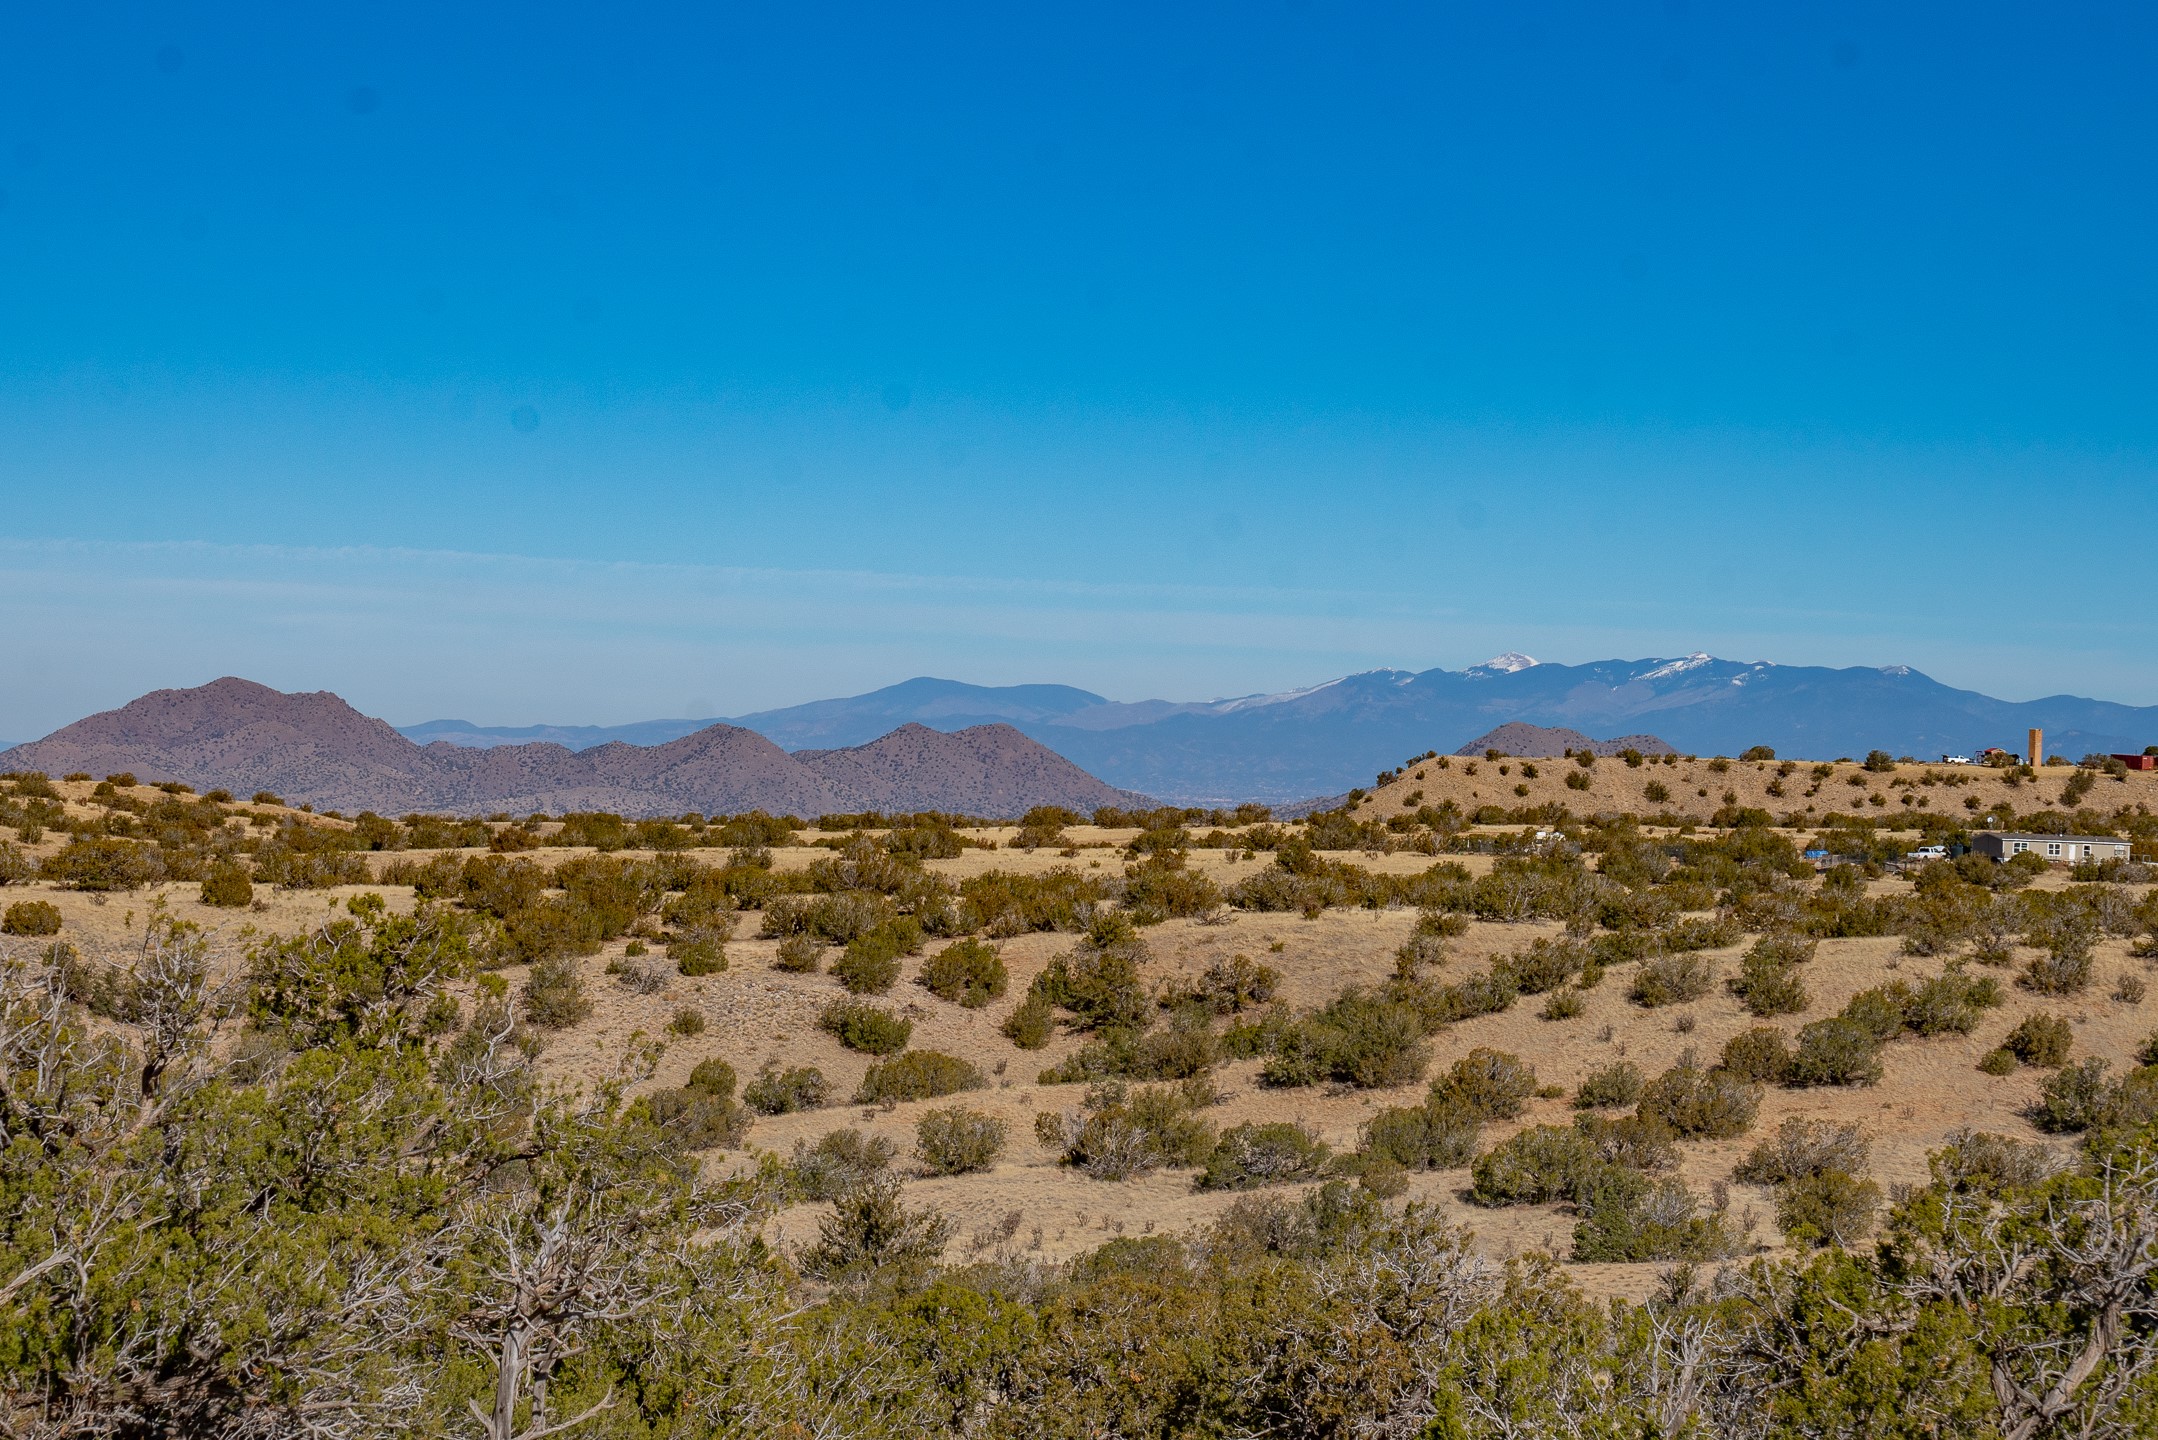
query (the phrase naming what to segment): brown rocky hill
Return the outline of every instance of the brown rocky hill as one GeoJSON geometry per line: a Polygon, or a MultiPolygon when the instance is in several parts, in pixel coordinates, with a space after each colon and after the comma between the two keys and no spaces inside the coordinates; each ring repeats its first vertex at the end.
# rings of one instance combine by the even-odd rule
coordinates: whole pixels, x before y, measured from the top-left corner
{"type": "Polygon", "coordinates": [[[983,816],[1017,816],[1037,804],[1060,804],[1085,814],[1101,806],[1127,806],[1143,798],[1115,789],[1008,725],[997,722],[946,733],[911,722],[865,745],[843,749],[798,751],[792,759],[820,774],[832,791],[846,798],[845,809],[944,810],[983,816]]]}
{"type": "Polygon", "coordinates": [[[764,737],[739,727],[718,724],[663,745],[647,747],[613,743],[578,752],[550,742],[476,750],[440,743],[414,748],[431,763],[440,779],[429,808],[461,813],[599,810],[632,815],[733,814],[759,808],[773,814],[813,815],[847,808],[820,778],[764,737]]]}
{"type": "Polygon", "coordinates": [[[274,791],[291,802],[349,811],[466,813],[603,810],[637,816],[739,813],[753,809],[804,815],[860,810],[941,810],[992,816],[1016,815],[1039,803],[1088,810],[1139,798],[1112,788],[1007,726],[991,725],[945,734],[912,725],[863,747],[790,755],[751,730],[718,724],[660,746],[604,745],[580,752],[547,742],[473,750],[442,743],[419,746],[328,692],[289,694],[230,676],[194,689],[157,691],[0,754],[0,769],[41,770],[49,774],[133,772],[145,781],[177,780],[201,790],[274,791]]]}
{"type": "Polygon", "coordinates": [[[287,693],[228,676],[197,688],[153,691],[117,709],[93,715],[0,755],[0,769],[41,769],[54,776],[80,771],[98,775],[130,770],[146,781],[180,780],[201,790],[222,787],[243,795],[264,787],[303,803],[394,813],[425,807],[426,766],[414,762],[418,749],[383,721],[362,715],[331,692],[287,693]]]}
{"type": "Polygon", "coordinates": [[[1453,753],[1458,756],[1480,757],[1494,750],[1501,755],[1531,758],[1558,758],[1583,751],[1600,756],[1615,756],[1629,748],[1649,756],[1677,753],[1674,747],[1654,735],[1634,734],[1600,741],[1571,728],[1540,726],[1518,720],[1505,723],[1467,743],[1453,753]]]}

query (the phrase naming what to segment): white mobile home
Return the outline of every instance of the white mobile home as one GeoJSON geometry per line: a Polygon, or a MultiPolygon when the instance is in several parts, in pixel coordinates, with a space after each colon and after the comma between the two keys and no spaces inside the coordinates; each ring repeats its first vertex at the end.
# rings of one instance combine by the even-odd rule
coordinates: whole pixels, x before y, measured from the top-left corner
{"type": "Polygon", "coordinates": [[[2017,854],[2034,853],[2051,862],[2068,864],[2115,859],[2126,861],[2131,858],[2131,842],[2114,836],[2047,835],[1988,831],[1975,834],[1972,843],[1974,851],[2002,862],[2017,854]]]}

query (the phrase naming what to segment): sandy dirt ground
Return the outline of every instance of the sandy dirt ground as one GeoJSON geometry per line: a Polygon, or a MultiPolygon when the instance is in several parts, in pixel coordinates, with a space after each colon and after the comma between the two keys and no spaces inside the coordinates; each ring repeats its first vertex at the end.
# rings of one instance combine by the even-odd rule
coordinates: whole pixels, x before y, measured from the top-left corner
{"type": "MultiPolygon", "coordinates": [[[[1195,1191],[1192,1171],[1164,1171],[1126,1182],[1098,1182],[1063,1166],[1033,1135],[1036,1114],[1077,1109],[1084,1086],[1040,1084],[1038,1074],[1079,1048],[1079,1038],[1061,1035],[1042,1051],[1020,1051],[998,1029],[1033,977],[1073,936],[1036,933],[998,942],[1012,977],[1007,996],[978,1011],[943,1002],[912,981],[935,941],[882,1001],[914,1021],[911,1045],[964,1057],[988,1078],[988,1088],[948,1099],[869,1108],[849,1105],[756,1121],[743,1149],[708,1154],[712,1173],[729,1173],[845,1125],[892,1141],[906,1174],[921,1112],[957,1102],[1004,1119],[1010,1136],[1002,1161],[987,1174],[908,1181],[910,1200],[944,1210],[958,1223],[953,1255],[1003,1242],[1046,1259],[1065,1259],[1116,1235],[1185,1231],[1208,1223],[1237,1197],[1195,1191]]],[[[1754,1131],[1737,1140],[1682,1145],[1680,1175],[1701,1194],[1727,1183],[1733,1209],[1762,1247],[1780,1244],[1767,1192],[1730,1182],[1731,1172],[1760,1136],[1791,1115],[1861,1121],[1874,1140],[1873,1176],[1887,1186],[1925,1181],[1928,1153],[1965,1125],[2040,1140],[2027,1116],[2045,1072],[1985,1076],[1975,1065],[2025,1015],[2044,1008],[2072,1019],[2077,1059],[2092,1054],[2123,1068],[2158,1023],[2158,1000],[2132,1004],[2113,998],[2120,976],[2150,974],[2122,940],[2101,942],[2096,979],[2081,997],[2046,1000],[2019,989],[2000,971],[2009,998],[1969,1036],[1899,1040],[1886,1047],[1884,1081],[1867,1089],[1767,1090],[1754,1131]]],[[[817,1015],[843,989],[830,975],[785,974],[771,967],[777,942],[756,937],[753,913],[728,947],[729,969],[703,978],[672,977],[658,994],[635,995],[604,973],[626,940],[576,962],[595,1007],[584,1023],[550,1036],[540,1064],[554,1080],[585,1086],[614,1073],[633,1035],[666,1041],[652,1086],[679,1085],[701,1059],[724,1057],[746,1084],[764,1064],[818,1066],[838,1097],[852,1094],[870,1063],[818,1028],[817,1015]],[[684,1006],[699,1009],[707,1024],[696,1036],[672,1036],[667,1023],[684,1006]]],[[[1516,1052],[1569,1095],[1591,1069],[1625,1057],[1653,1076],[1689,1049],[1711,1061],[1732,1035],[1757,1023],[1720,985],[1692,1005],[1647,1010],[1627,1000],[1631,966],[1614,967],[1575,1019],[1543,1021],[1531,997],[1506,1012],[1453,1025],[1432,1041],[1434,1075],[1478,1045],[1516,1052]]],[[[1299,1009],[1321,1004],[1348,985],[1382,982],[1416,919],[1412,910],[1330,911],[1316,918],[1228,911],[1216,924],[1177,919],[1145,930],[1149,979],[1169,981],[1240,953],[1281,971],[1281,998],[1299,1009]]],[[[0,890],[0,903],[37,897],[61,909],[64,938],[98,959],[123,960],[138,945],[153,904],[204,926],[223,965],[237,967],[251,942],[320,925],[352,895],[373,890],[401,909],[415,903],[409,888],[375,885],[291,892],[260,885],[255,907],[237,912],[203,906],[192,883],[103,896],[33,882],[0,890]]],[[[1299,1120],[1344,1152],[1374,1112],[1421,1099],[1423,1083],[1388,1091],[1265,1088],[1253,1061],[1218,1067],[1220,1102],[1206,1117],[1221,1128],[1246,1121],[1299,1120]]],[[[1940,971],[1943,961],[1910,957],[1895,938],[1824,941],[1805,973],[1809,1010],[1772,1021],[1788,1031],[1837,1011],[1854,992],[1897,978],[1918,981],[1940,971]]],[[[1410,1198],[1438,1205],[1494,1254],[1568,1250],[1572,1222],[1559,1206],[1483,1209],[1468,1202],[1466,1170],[1414,1176],[1410,1198]]],[[[1126,832],[1072,828],[1073,854],[1005,849],[1010,829],[969,832],[1001,843],[928,866],[955,879],[994,868],[1035,872],[1061,865],[1118,876],[1126,832]]],[[[1451,945],[1442,978],[1467,976],[1559,927],[1477,923],[1451,945]]],[[[1776,768],[1736,764],[1712,778],[1701,763],[1633,770],[1609,759],[1596,766],[1596,784],[1637,785],[1658,774],[1676,791],[1694,775],[1752,798],[1776,768]]],[[[1655,1283],[1655,1265],[1571,1266],[1581,1283],[1598,1293],[1642,1294],[1655,1283]]],[[[1195,849],[1190,862],[1226,885],[1273,862],[1195,849]]],[[[827,1207],[803,1204],[777,1216],[771,1232],[782,1245],[805,1244],[827,1207]]],[[[1571,1121],[1567,1099],[1536,1099],[1522,1120],[1486,1129],[1487,1147],[1523,1125],[1571,1121]]],[[[1434,804],[1442,789],[1429,765],[1423,782],[1408,773],[1372,803],[1394,811],[1413,788],[1434,804]]],[[[1334,857],[1401,875],[1427,869],[1433,856],[1344,854],[1334,857]]],[[[804,844],[775,852],[779,868],[800,868],[832,852],[804,844]]],[[[1538,781],[1585,809],[1558,778],[1572,762],[1540,761],[1538,781]]],[[[1947,799],[2006,791],[1983,771],[1970,786],[1935,787],[1947,799]]],[[[1743,945],[1711,953],[1721,975],[1734,974],[1743,945]]],[[[1450,767],[1449,785],[1472,789],[1489,762],[1473,777],[1450,767]]],[[[8,937],[0,951],[21,955],[37,942],[8,937]]],[[[1447,857],[1481,872],[1488,856],[1447,857]]],[[[552,864],[574,852],[548,849],[534,857],[552,864]]],[[[2120,803],[2103,779],[2093,800],[2120,803]]],[[[2040,886],[2068,884],[2057,871],[2040,886]]]]}

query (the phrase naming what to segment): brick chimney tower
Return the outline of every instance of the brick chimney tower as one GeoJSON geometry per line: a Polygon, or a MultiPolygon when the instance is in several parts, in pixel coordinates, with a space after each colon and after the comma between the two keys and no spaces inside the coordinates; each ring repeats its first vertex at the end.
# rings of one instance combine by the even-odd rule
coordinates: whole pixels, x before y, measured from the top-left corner
{"type": "Polygon", "coordinates": [[[2029,764],[2035,767],[2043,762],[2043,730],[2039,728],[2031,728],[2028,733],[2029,764]]]}

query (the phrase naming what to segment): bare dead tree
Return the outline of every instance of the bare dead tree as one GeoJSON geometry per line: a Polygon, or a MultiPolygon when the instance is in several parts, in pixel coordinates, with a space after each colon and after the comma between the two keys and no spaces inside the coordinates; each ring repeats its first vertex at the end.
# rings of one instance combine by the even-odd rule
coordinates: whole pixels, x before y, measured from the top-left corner
{"type": "Polygon", "coordinates": [[[2119,1411],[2127,1396],[2158,1372],[2158,1157],[2145,1150],[2126,1159],[2102,1158],[2089,1195],[2061,1191],[2039,1217],[1978,1192],[1950,1191],[1940,1240],[1921,1247],[1915,1272],[1892,1288],[1907,1305],[1950,1304],[1973,1316],[2005,1440],[2060,1434],[2098,1440],[2132,1433],[2119,1411]]]}

